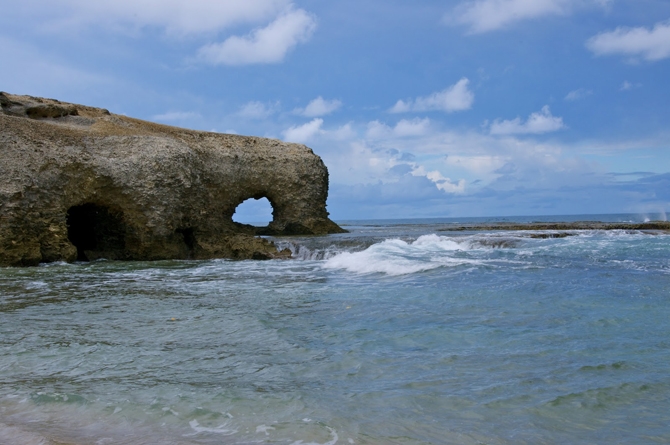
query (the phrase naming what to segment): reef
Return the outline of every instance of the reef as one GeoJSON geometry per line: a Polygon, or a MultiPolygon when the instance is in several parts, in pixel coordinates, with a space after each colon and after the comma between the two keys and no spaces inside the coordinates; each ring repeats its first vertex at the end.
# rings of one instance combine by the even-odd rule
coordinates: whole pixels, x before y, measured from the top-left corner
{"type": "Polygon", "coordinates": [[[328,171],[321,159],[308,147],[273,139],[196,131],[167,126],[110,113],[104,109],[27,96],[0,93],[0,266],[35,265],[42,262],[89,260],[104,258],[118,260],[202,259],[220,258],[263,259],[291,257],[288,250],[279,251],[272,242],[257,235],[320,235],[345,231],[327,217],[326,202],[328,191],[328,171]],[[232,218],[238,205],[248,199],[265,197],[273,207],[273,220],[267,227],[259,228],[234,222],[232,218]]]}
{"type": "Polygon", "coordinates": [[[552,222],[518,223],[503,222],[491,223],[476,223],[463,225],[455,224],[445,227],[436,229],[441,232],[462,231],[562,231],[564,232],[541,234],[531,234],[530,237],[537,238],[560,238],[570,236],[573,234],[567,231],[602,230],[643,231],[647,231],[651,233],[662,232],[670,232],[670,222],[664,221],[630,222],[610,222],[588,221],[577,221],[575,222],[552,222]]]}

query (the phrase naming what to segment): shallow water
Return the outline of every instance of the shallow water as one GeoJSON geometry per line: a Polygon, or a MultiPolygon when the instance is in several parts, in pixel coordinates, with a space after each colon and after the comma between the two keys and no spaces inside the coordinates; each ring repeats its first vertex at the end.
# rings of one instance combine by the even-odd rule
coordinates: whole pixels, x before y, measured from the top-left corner
{"type": "Polygon", "coordinates": [[[353,233],[326,237],[281,239],[277,242],[295,250],[295,261],[224,261],[106,262],[49,265],[33,268],[0,269],[0,443],[43,443],[48,440],[79,444],[254,444],[510,444],[669,443],[670,435],[670,235],[614,231],[575,232],[567,238],[537,239],[522,233],[438,233],[438,224],[384,223],[349,225],[353,233]]]}

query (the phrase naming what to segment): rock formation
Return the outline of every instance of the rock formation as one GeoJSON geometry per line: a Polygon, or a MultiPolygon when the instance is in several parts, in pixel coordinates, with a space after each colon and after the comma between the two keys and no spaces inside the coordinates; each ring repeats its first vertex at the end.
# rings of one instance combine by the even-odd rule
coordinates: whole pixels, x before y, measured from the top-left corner
{"type": "Polygon", "coordinates": [[[87,260],[98,258],[133,260],[230,258],[270,258],[290,256],[287,251],[279,252],[271,242],[253,235],[322,234],[344,232],[327,217],[328,172],[321,159],[305,146],[271,139],[185,130],[112,114],[107,110],[46,99],[0,93],[0,265],[34,265],[41,262],[87,260]],[[267,197],[273,208],[273,222],[261,230],[233,222],[232,217],[237,206],[247,199],[267,197]]]}

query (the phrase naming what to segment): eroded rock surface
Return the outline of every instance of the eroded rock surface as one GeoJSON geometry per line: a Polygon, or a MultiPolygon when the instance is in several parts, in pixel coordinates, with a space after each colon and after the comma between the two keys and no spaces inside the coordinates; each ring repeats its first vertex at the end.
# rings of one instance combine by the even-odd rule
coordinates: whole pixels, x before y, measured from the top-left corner
{"type": "Polygon", "coordinates": [[[185,130],[112,114],[107,110],[46,99],[0,93],[0,265],[33,265],[40,262],[86,260],[98,258],[137,260],[229,258],[258,259],[291,256],[288,251],[277,252],[275,245],[255,234],[278,235],[338,233],[344,231],[329,219],[326,207],[328,172],[321,159],[306,146],[270,139],[185,130]],[[267,197],[273,207],[273,220],[268,227],[260,229],[235,223],[231,220],[237,206],[247,199],[267,197]]]}

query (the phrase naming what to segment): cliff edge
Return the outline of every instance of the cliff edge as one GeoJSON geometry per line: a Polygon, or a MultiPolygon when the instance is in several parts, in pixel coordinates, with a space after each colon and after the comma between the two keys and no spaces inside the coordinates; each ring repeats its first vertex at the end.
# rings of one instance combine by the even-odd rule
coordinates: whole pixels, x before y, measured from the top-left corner
{"type": "Polygon", "coordinates": [[[271,139],[194,131],[157,124],[110,113],[106,110],[49,99],[0,93],[0,265],[34,265],[41,262],[87,260],[99,258],[130,260],[233,258],[242,259],[262,259],[291,256],[287,251],[279,252],[271,242],[253,235],[318,235],[345,231],[327,217],[328,172],[321,159],[305,146],[271,139]],[[261,229],[233,222],[232,217],[237,206],[247,199],[267,197],[273,208],[273,222],[261,229]]]}

